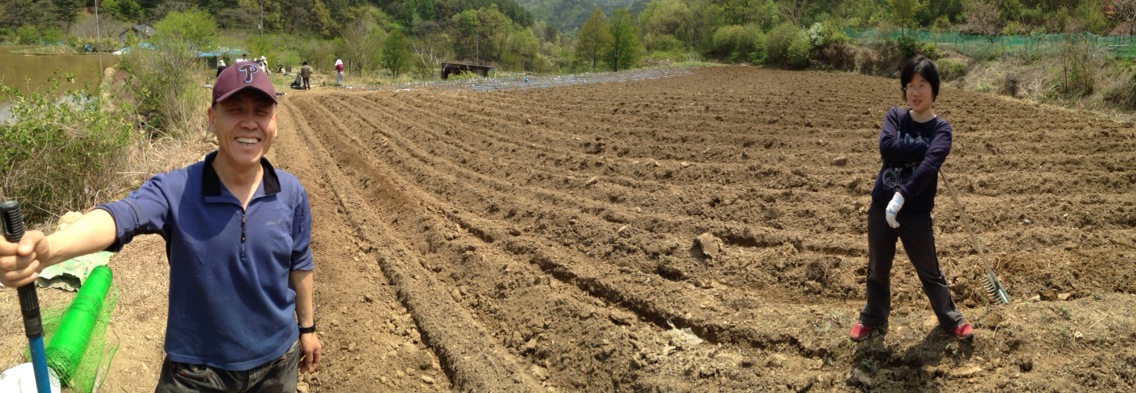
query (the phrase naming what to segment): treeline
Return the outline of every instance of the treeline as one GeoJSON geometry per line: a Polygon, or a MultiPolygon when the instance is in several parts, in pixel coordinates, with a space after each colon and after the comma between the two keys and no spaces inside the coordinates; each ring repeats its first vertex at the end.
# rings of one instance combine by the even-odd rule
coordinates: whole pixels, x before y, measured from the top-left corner
{"type": "MultiPolygon", "coordinates": [[[[212,16],[216,27],[223,31],[334,41],[338,50],[373,52],[359,55],[350,62],[355,72],[367,71],[382,65],[381,52],[386,36],[397,29],[415,55],[445,61],[468,61],[492,64],[509,71],[564,72],[593,68],[591,56],[580,57],[578,40],[582,27],[598,8],[608,20],[619,10],[629,15],[641,46],[639,60],[698,59],[753,61],[763,54],[723,50],[723,40],[740,33],[742,41],[767,39],[779,25],[792,25],[800,29],[839,31],[846,28],[923,29],[993,35],[1089,32],[1100,35],[1132,32],[1136,18],[1136,0],[618,0],[122,0],[102,0],[98,2],[100,14],[126,24],[158,22],[171,12],[198,9],[212,16]]],[[[0,42],[30,44],[61,41],[65,37],[92,33],[74,31],[81,15],[93,13],[96,0],[0,0],[0,42]]],[[[746,41],[741,46],[762,46],[746,41]]]]}
{"type": "MultiPolygon", "coordinates": [[[[594,0],[405,0],[101,0],[101,15],[125,25],[137,22],[159,25],[171,13],[195,14],[193,31],[217,31],[194,43],[193,48],[230,47],[292,68],[305,59],[321,70],[338,58],[346,61],[348,72],[356,77],[397,78],[409,75],[419,78],[434,78],[441,62],[464,62],[492,65],[501,71],[547,73],[613,70],[689,61],[741,62],[788,68],[844,69],[865,72],[886,71],[896,57],[918,53],[933,54],[936,48],[901,33],[911,29],[960,32],[990,36],[1088,32],[1100,35],[1133,32],[1136,19],[1136,0],[594,0]],[[902,32],[884,48],[853,42],[845,33],[848,29],[902,32]],[[540,11],[536,19],[526,6],[540,11]]],[[[95,0],[0,0],[0,42],[31,44],[57,41],[64,36],[72,46],[116,50],[118,39],[92,43],[75,37],[93,37],[90,14],[95,0]]]]}
{"type": "MultiPolygon", "coordinates": [[[[203,10],[214,16],[220,29],[253,30],[266,33],[311,34],[324,38],[332,38],[353,25],[373,17],[372,9],[381,10],[389,19],[409,28],[420,22],[445,22],[461,11],[494,7],[515,22],[523,26],[531,26],[534,22],[532,14],[512,0],[272,0],[98,0],[98,9],[103,15],[132,23],[154,24],[170,12],[197,9],[203,10]]],[[[0,33],[10,33],[24,25],[65,33],[83,9],[93,13],[96,8],[96,0],[0,0],[0,33]]]]}
{"type": "MultiPolygon", "coordinates": [[[[873,74],[889,74],[897,61],[917,53],[934,55],[941,52],[933,44],[918,42],[908,30],[952,31],[990,36],[1088,32],[1100,35],[1131,32],[1136,18],[1136,0],[593,0],[412,0],[100,0],[102,26],[115,19],[119,25],[109,33],[123,32],[123,27],[139,22],[153,25],[158,34],[150,39],[172,49],[237,48],[255,57],[267,56],[270,64],[291,68],[306,59],[318,70],[328,70],[336,59],[342,59],[354,81],[407,78],[436,79],[441,62],[463,62],[492,65],[505,72],[555,73],[612,70],[703,60],[754,64],[795,69],[811,68],[848,70],[873,74]],[[854,42],[846,34],[847,29],[887,31],[888,42],[854,42]],[[586,14],[579,26],[564,23],[586,14]],[[538,19],[523,6],[539,10],[538,19]]],[[[122,47],[117,37],[94,41],[93,0],[0,0],[0,42],[30,44],[57,42],[64,36],[73,47],[109,51],[122,47]]],[[[1111,65],[1099,63],[1090,46],[1072,40],[1059,51],[1060,69],[1051,70],[1068,100],[1100,91],[1097,81],[1111,65]]],[[[954,60],[942,64],[949,75],[963,75],[971,65],[954,60]]],[[[176,67],[200,68],[202,62],[189,58],[176,67]]],[[[160,103],[154,102],[146,116],[162,112],[160,103]]],[[[1117,100],[1136,103],[1136,92],[1117,100]]],[[[995,51],[980,61],[988,61],[1001,55],[995,51]]],[[[127,33],[126,46],[139,40],[127,33]]]]}

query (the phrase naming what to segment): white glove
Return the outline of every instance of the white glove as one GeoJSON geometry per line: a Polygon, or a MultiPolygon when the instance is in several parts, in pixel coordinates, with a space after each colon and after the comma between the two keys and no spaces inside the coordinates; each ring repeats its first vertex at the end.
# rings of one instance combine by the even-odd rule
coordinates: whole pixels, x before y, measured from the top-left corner
{"type": "Polygon", "coordinates": [[[905,199],[899,192],[896,192],[891,200],[888,204],[885,211],[885,218],[891,228],[897,228],[901,225],[896,221],[896,217],[899,211],[903,206],[905,199]]]}

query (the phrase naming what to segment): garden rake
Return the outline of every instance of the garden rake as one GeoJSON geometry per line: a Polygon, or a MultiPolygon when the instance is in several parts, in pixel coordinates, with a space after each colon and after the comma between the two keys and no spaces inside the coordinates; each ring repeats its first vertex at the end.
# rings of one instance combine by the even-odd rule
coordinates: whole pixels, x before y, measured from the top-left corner
{"type": "Polygon", "coordinates": [[[958,199],[956,194],[953,190],[944,172],[940,168],[939,172],[947,189],[960,212],[965,228],[969,235],[973,246],[979,253],[982,260],[986,268],[984,288],[987,295],[991,302],[1003,304],[1008,304],[1010,300],[1010,296],[995,274],[991,265],[973,229],[970,225],[968,217],[963,206],[958,199]]]}

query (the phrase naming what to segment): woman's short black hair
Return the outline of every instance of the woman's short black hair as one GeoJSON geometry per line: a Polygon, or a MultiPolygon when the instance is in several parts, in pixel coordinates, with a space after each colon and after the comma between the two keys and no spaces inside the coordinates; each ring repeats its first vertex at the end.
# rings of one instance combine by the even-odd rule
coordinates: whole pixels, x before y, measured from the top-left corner
{"type": "Polygon", "coordinates": [[[940,78],[935,65],[932,60],[922,55],[917,55],[908,62],[901,72],[901,91],[905,99],[906,87],[913,79],[916,74],[920,75],[924,79],[930,83],[932,90],[932,100],[937,99],[940,85],[940,78]]]}

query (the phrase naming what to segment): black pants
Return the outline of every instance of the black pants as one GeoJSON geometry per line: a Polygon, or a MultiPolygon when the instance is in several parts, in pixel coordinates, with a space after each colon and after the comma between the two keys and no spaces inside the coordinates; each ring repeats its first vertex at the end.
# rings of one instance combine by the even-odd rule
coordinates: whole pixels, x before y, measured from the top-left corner
{"type": "Polygon", "coordinates": [[[310,89],[310,79],[305,77],[302,77],[302,85],[303,89],[310,89]]]}
{"type": "Polygon", "coordinates": [[[891,306],[890,275],[893,260],[895,256],[897,239],[902,241],[904,248],[918,275],[924,290],[938,319],[940,325],[946,328],[954,328],[962,323],[963,319],[951,297],[946,279],[941,272],[937,258],[931,217],[929,213],[915,212],[911,214],[901,210],[897,217],[900,228],[890,228],[885,219],[885,206],[873,204],[868,213],[868,250],[869,262],[866,285],[866,304],[861,313],[859,321],[866,326],[882,326],[887,324],[891,306]]]}
{"type": "Polygon", "coordinates": [[[215,368],[204,365],[195,365],[170,361],[168,357],[164,360],[159,381],[155,393],[219,393],[236,392],[293,393],[297,391],[298,367],[301,356],[299,340],[295,340],[283,355],[262,365],[246,371],[232,371],[215,368]]]}

